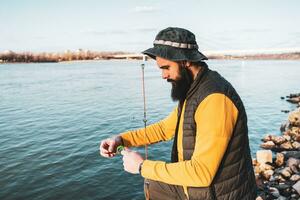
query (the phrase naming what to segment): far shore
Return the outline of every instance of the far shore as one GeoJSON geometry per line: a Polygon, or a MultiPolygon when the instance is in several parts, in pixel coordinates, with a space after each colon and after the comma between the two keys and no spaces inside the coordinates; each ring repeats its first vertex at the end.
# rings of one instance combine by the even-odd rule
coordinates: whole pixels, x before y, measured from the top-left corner
{"type": "MultiPolygon", "coordinates": [[[[75,62],[93,61],[102,60],[136,60],[149,59],[149,57],[143,55],[138,53],[118,52],[101,52],[85,50],[80,49],[76,51],[66,51],[62,53],[36,53],[28,52],[16,53],[10,50],[0,53],[0,64],[11,63],[47,63],[70,62],[70,61],[75,62]]],[[[272,51],[255,51],[211,51],[203,52],[209,59],[226,60],[300,60],[300,50],[297,49],[297,51],[272,51]]]]}

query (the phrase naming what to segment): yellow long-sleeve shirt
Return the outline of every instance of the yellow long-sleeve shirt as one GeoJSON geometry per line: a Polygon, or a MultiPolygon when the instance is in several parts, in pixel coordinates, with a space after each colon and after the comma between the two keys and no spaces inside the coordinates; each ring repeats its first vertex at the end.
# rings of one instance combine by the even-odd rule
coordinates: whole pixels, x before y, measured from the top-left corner
{"type": "MultiPolygon", "coordinates": [[[[206,97],[199,105],[196,110],[194,117],[196,124],[196,139],[194,152],[191,159],[183,161],[183,150],[182,146],[183,128],[183,120],[185,105],[184,103],[178,131],[178,139],[177,143],[178,151],[178,162],[174,163],[168,163],[160,161],[145,160],[143,164],[141,173],[144,178],[164,182],[170,184],[183,186],[186,194],[188,186],[195,187],[206,187],[210,185],[217,171],[230,139],[238,116],[238,110],[229,98],[222,94],[215,93],[206,97]]],[[[157,123],[147,126],[147,134],[145,137],[144,129],[129,131],[121,134],[125,146],[129,147],[134,146],[139,146],[154,143],[171,139],[174,135],[176,127],[177,117],[177,109],[176,107],[167,118],[157,123]]]]}

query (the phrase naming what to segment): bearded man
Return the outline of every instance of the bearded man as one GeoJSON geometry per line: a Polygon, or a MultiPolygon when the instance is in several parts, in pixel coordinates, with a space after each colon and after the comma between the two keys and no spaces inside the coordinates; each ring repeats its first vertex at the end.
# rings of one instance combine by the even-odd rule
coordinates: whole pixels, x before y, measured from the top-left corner
{"type": "Polygon", "coordinates": [[[103,140],[100,145],[100,154],[105,157],[111,157],[115,155],[117,146],[134,147],[156,143],[174,138],[170,164],[162,161],[144,160],[139,153],[127,149],[122,151],[124,168],[128,173],[139,174],[145,178],[145,188],[146,198],[156,200],[191,199],[205,199],[252,200],[256,198],[256,187],[250,152],[249,144],[246,112],[240,97],[230,83],[218,73],[209,69],[204,60],[208,59],[200,52],[193,33],[185,29],[170,27],[159,32],[155,39],[153,48],[147,49],[143,53],[156,60],[158,66],[162,72],[162,77],[172,84],[171,96],[174,101],[178,101],[178,106],[163,120],[146,127],[146,138],[144,129],[135,130],[122,133],[115,137],[103,140]]]}

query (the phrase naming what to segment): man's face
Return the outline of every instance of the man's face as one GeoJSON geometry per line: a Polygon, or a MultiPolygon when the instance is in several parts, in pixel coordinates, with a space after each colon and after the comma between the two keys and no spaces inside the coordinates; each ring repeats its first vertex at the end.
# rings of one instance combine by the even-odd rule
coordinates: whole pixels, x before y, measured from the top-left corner
{"type": "Polygon", "coordinates": [[[162,71],[162,77],[163,79],[167,79],[168,82],[171,82],[172,86],[171,96],[174,101],[180,100],[184,100],[193,80],[191,72],[184,65],[184,63],[180,63],[168,60],[165,59],[160,57],[156,57],[156,60],[157,64],[162,71]]]}

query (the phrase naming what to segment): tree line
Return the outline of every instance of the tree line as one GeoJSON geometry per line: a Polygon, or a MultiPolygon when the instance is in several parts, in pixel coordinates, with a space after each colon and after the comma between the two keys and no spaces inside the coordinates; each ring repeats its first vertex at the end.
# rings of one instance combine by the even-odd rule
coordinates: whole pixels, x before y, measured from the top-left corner
{"type": "Polygon", "coordinates": [[[124,52],[101,52],[86,50],[78,49],[80,50],[74,51],[68,50],[64,52],[56,53],[52,52],[44,52],[40,53],[26,52],[17,53],[10,50],[0,53],[0,62],[26,62],[59,62],[65,61],[82,60],[94,60],[109,59],[113,58],[114,55],[118,55],[125,54],[124,52]]]}

